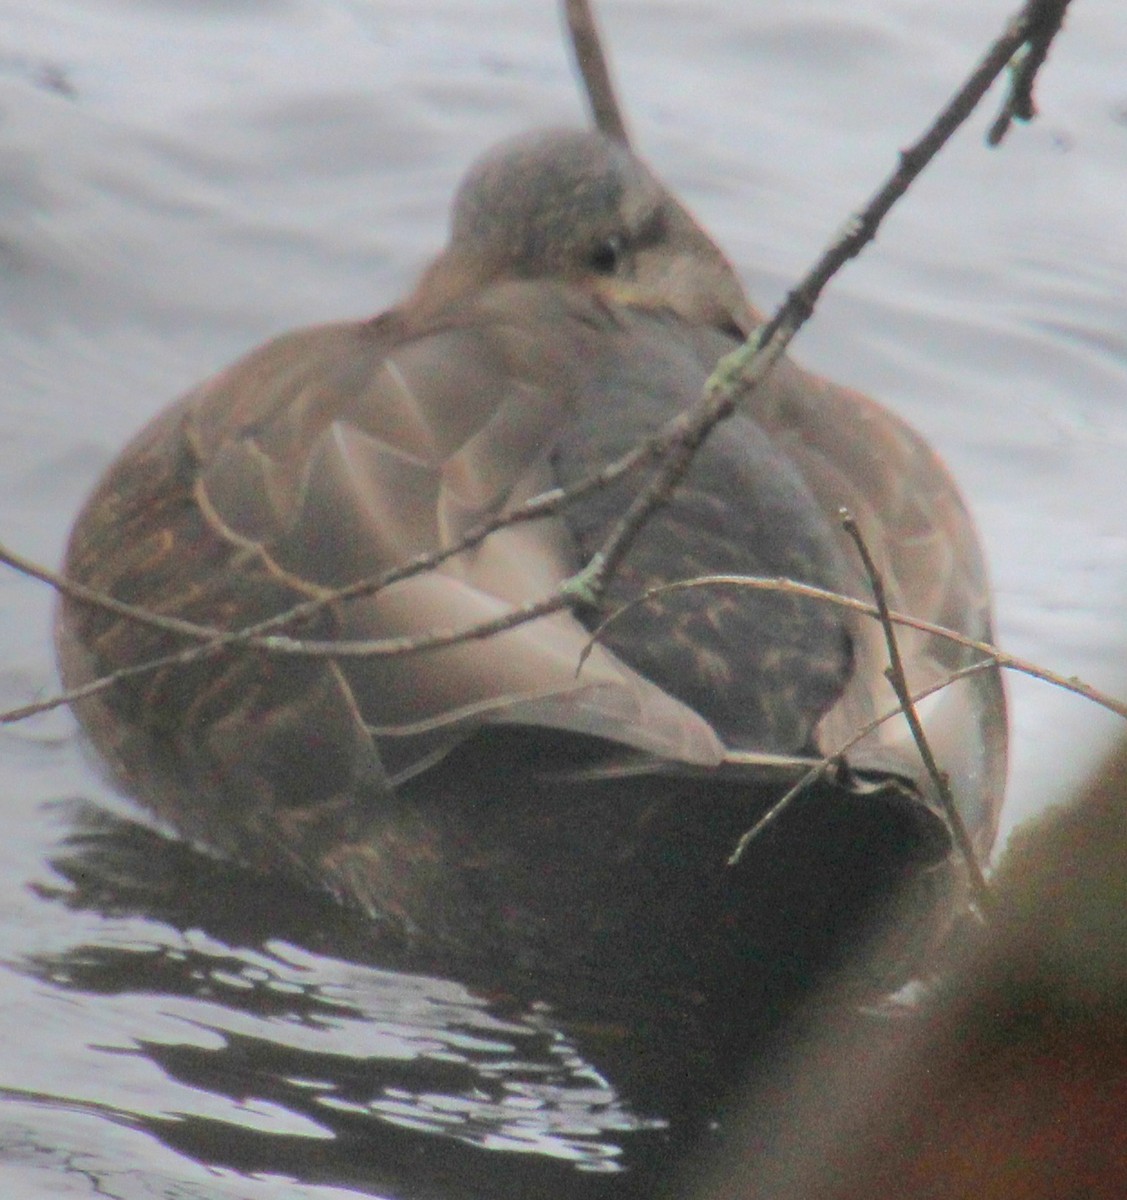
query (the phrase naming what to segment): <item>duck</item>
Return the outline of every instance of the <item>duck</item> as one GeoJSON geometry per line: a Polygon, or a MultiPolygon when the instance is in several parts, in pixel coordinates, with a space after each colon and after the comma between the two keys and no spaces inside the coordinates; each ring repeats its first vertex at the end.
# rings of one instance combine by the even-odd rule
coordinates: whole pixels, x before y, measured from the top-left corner
{"type": "MultiPolygon", "coordinates": [[[[913,970],[958,906],[963,871],[929,777],[902,719],[884,723],[841,752],[866,722],[894,707],[881,628],[862,614],[807,597],[718,586],[651,592],[702,575],[781,576],[868,601],[872,587],[837,514],[847,508],[862,531],[894,609],[986,643],[992,638],[991,594],[980,542],[963,498],[936,452],[903,420],[865,395],[808,373],[787,358],[704,442],[672,497],[651,516],[603,591],[488,636],[419,648],[428,634],[502,621],[576,579],[645,480],[644,470],[591,480],[698,400],[715,365],[763,322],[728,259],[682,203],[626,144],[595,130],[545,129],[507,139],[472,165],[454,197],[448,242],[403,301],[377,315],[282,333],[156,414],[109,467],[74,521],[63,568],[68,579],[120,602],[213,630],[239,631],[303,607],[279,632],[329,647],[318,657],[244,645],[129,675],[71,705],[112,782],[182,837],[258,871],[287,876],[361,909],[389,943],[633,988],[641,978],[698,981],[703,968],[792,982],[841,963],[845,948],[907,889],[918,897],[896,970],[913,970]],[[835,762],[738,865],[727,865],[733,843],[793,782],[797,768],[826,756],[835,762]],[[332,655],[332,646],[375,642],[411,652],[332,655]],[[404,569],[426,555],[442,559],[425,571],[404,569]],[[565,497],[527,520],[529,504],[565,497]]],[[[999,671],[989,666],[932,694],[920,712],[978,854],[994,840],[1006,769],[1006,709],[999,671]]],[[[67,689],[185,649],[193,640],[69,592],[58,604],[55,645],[67,689]]],[[[933,688],[980,655],[926,630],[902,629],[899,644],[912,689],[933,688]]]]}

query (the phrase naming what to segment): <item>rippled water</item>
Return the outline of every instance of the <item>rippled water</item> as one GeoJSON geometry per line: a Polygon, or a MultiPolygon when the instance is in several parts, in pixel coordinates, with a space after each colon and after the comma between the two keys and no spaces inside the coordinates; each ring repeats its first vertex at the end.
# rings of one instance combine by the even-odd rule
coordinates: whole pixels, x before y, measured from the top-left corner
{"type": "MultiPolygon", "coordinates": [[[[685,1053],[657,1016],[641,1059],[634,1029],[587,1022],[536,995],[492,995],[370,959],[362,930],[333,908],[257,885],[130,825],[80,755],[69,717],[59,713],[0,733],[0,1191],[14,1197],[291,1197],[609,1194],[674,1156],[687,1089],[670,1082],[685,1053]],[[117,816],[93,816],[87,800],[103,800],[117,816]]],[[[553,5],[512,0],[0,0],[0,541],[54,564],[78,502],[127,436],[176,393],[264,337],[294,324],[375,311],[399,295],[442,239],[448,198],[464,166],[495,138],[528,125],[583,119],[553,5]]],[[[1010,650],[1123,693],[1127,564],[1127,20],[1114,0],[1079,0],[1039,89],[1043,118],[990,153],[979,116],[895,214],[875,247],[843,274],[796,349],[800,358],[904,411],[946,455],[978,515],[995,575],[1001,641],[1010,650]]],[[[998,28],[1010,5],[981,1],[604,2],[604,19],[638,144],[732,254],[760,303],[773,303],[888,168],[998,28]]],[[[1016,761],[1008,825],[1057,798],[1085,769],[1110,724],[1084,703],[1023,681],[1012,688],[1016,761]]],[[[50,597],[39,584],[0,575],[0,706],[51,692],[50,597]]]]}

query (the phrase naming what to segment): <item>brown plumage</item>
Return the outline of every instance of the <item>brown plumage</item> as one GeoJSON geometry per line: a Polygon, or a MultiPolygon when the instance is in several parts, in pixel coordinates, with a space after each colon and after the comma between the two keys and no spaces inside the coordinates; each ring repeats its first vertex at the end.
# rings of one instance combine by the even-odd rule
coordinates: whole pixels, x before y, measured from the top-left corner
{"type": "MultiPolygon", "coordinates": [[[[635,860],[644,875],[654,804],[673,814],[678,847],[696,839],[712,885],[722,876],[722,844],[779,791],[778,777],[754,756],[822,753],[891,701],[879,627],[812,600],[730,591],[678,592],[617,622],[577,675],[578,656],[600,616],[647,585],[709,572],[786,575],[865,598],[869,589],[835,517],[845,504],[862,525],[897,609],[989,639],[989,594],[975,532],[946,470],[917,434],[874,402],[782,363],[747,406],[710,436],[673,501],[648,524],[598,612],[557,613],[487,640],[399,658],[297,660],[244,651],[141,677],[76,706],[80,720],[122,785],[187,834],[264,869],[287,868],[330,887],[417,940],[461,943],[485,926],[523,945],[526,925],[552,954],[547,915],[570,903],[569,939],[618,918],[580,919],[585,872],[635,860]],[[550,853],[569,888],[553,894],[543,864],[550,853]],[[562,824],[586,831],[565,854],[554,842],[562,824]],[[734,750],[745,756],[721,781],[708,773],[734,750]]],[[[596,133],[550,132],[521,137],[496,149],[472,170],[455,201],[450,243],[404,302],[373,319],[303,329],[272,341],[186,395],[143,430],[108,471],[74,525],[65,570],[75,578],[149,609],[234,629],[458,539],[481,521],[554,487],[570,485],[696,400],[712,367],[758,320],[727,261],[690,215],[629,151],[596,133]]],[[[486,620],[550,592],[582,566],[639,482],[634,475],[547,518],[506,529],[434,570],[363,599],[330,605],[299,632],[321,638],[411,637],[486,620]]],[[[991,843],[1005,768],[1005,714],[999,679],[989,672],[963,682],[932,704],[927,722],[979,847],[991,843]]],[[[61,670],[68,686],[172,648],[176,639],[67,600],[57,621],[61,670]]],[[[896,779],[888,811],[912,810],[911,828],[930,830],[922,860],[937,860],[929,786],[903,728],[890,727],[850,754],[851,765],[896,779]]],[[[902,634],[911,683],[920,688],[970,659],[965,651],[924,634],[902,634]]],[[[873,868],[877,892],[902,870],[873,868]]],[[[850,804],[879,810],[839,783],[850,804]]],[[[626,898],[622,929],[637,918],[626,898]]]]}

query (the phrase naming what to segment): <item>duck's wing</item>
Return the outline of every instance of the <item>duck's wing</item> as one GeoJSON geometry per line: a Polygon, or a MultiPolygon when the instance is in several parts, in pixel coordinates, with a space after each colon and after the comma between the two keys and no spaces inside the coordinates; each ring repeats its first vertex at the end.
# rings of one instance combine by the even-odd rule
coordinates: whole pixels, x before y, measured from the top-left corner
{"type": "MultiPolygon", "coordinates": [[[[281,337],[211,379],[143,433],[112,469],[75,527],[69,562],[74,575],[155,609],[233,630],[457,543],[477,524],[553,485],[546,454],[574,396],[574,364],[610,317],[600,306],[565,288],[516,284],[492,291],[418,328],[394,313],[369,323],[326,325],[281,337]]],[[[269,789],[247,780],[250,791],[298,793],[313,768],[292,772],[299,745],[309,762],[317,762],[316,746],[337,746],[336,760],[349,764],[332,795],[385,773],[393,781],[423,768],[484,721],[497,720],[596,734],[653,755],[702,764],[717,762],[724,750],[708,721],[599,646],[577,673],[589,632],[565,610],[493,636],[421,653],[297,661],[234,655],[149,680],[129,710],[136,719],[159,698],[182,757],[209,769],[271,777],[269,789]]],[[[557,519],[547,518],[510,527],[437,566],[360,598],[334,603],[298,632],[335,640],[412,641],[501,619],[555,589],[582,565],[557,519]]],[[[87,653],[70,674],[103,673],[158,648],[153,639],[108,617],[67,618],[87,653]]]]}

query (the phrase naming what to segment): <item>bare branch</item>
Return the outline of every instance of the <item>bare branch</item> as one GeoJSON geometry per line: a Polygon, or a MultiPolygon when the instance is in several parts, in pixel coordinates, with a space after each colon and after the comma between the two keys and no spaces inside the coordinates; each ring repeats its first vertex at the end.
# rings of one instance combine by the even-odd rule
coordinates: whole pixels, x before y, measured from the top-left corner
{"type": "MultiPolygon", "coordinates": [[[[404,655],[496,635],[500,621],[459,630],[435,631],[426,639],[389,639],[365,641],[324,641],[268,636],[270,630],[322,608],[327,601],[321,597],[259,623],[139,664],[125,667],[64,693],[0,713],[0,725],[14,723],[103,691],[120,681],[173,666],[185,665],[227,650],[241,648],[284,656],[342,658],[404,655]]],[[[983,661],[952,675],[940,685],[916,696],[917,701],[958,678],[993,663],[1077,695],[1127,720],[1127,703],[1073,676],[1065,676],[965,634],[891,609],[886,616],[891,623],[931,634],[983,655],[983,661]]],[[[789,594],[825,602],[880,620],[876,605],[789,578],[710,574],[649,588],[615,610],[592,632],[576,666],[577,675],[609,626],[645,602],[679,591],[712,587],[729,587],[789,594]]],[[[24,573],[67,591],[73,584],[0,546],[0,560],[24,573]]],[[[506,629],[566,607],[572,600],[554,594],[538,603],[544,607],[527,606],[501,619],[506,629]]],[[[551,493],[529,502],[530,512],[563,501],[563,494],[551,493]]],[[[83,588],[82,602],[117,605],[113,598],[83,588]]],[[[901,710],[895,708],[864,729],[861,738],[901,710]]],[[[362,585],[374,589],[387,584],[367,579],[362,585]]],[[[197,637],[207,630],[186,623],[197,637]]],[[[830,757],[837,757],[854,744],[852,740],[830,757]]],[[[145,621],[153,614],[143,613],[145,621]]]]}
{"type": "Polygon", "coordinates": [[[582,79],[595,125],[602,133],[628,147],[630,140],[621,108],[618,101],[596,22],[588,0],[565,0],[565,13],[574,57],[582,79]]]}
{"type": "Polygon", "coordinates": [[[856,256],[873,237],[887,213],[971,113],[1020,48],[1042,28],[1045,6],[1061,7],[1061,0],[1029,0],[1022,11],[1013,19],[921,137],[900,153],[898,166],[860,212],[849,221],[842,233],[788,297],[763,330],[761,341],[767,344],[779,330],[793,328],[795,332],[807,319],[826,284],[849,259],[856,256]]]}
{"type": "Polygon", "coordinates": [[[69,579],[22,556],[0,544],[0,562],[11,567],[19,573],[47,584],[70,599],[106,610],[135,623],[169,633],[201,640],[222,642],[230,636],[226,631],[155,613],[147,609],[123,602],[108,594],[69,579]]]}
{"type": "Polygon", "coordinates": [[[889,665],[886,674],[895,693],[927,771],[936,786],[938,797],[959,852],[963,858],[971,881],[972,890],[981,913],[986,913],[990,900],[989,890],[971,840],[950,788],[949,779],[939,767],[921,722],[910,691],[886,597],[884,582],[858,524],[847,511],[842,510],[841,517],[844,528],[857,547],[871,586],[885,637],[889,658],[889,665]]]}
{"type": "Polygon", "coordinates": [[[743,347],[722,359],[707,383],[704,398],[680,419],[683,431],[644,489],[638,494],[585,571],[583,583],[591,597],[599,595],[651,514],[664,503],[689,467],[695,452],[714,427],[733,413],[738,403],[748,398],[812,314],[817,301],[830,279],[872,240],[887,213],[971,113],[1016,52],[1040,28],[1042,0],[1031,0],[1009,25],[923,135],[899,157],[898,167],[798,284],[767,323],[752,335],[743,347]]]}
{"type": "Polygon", "coordinates": [[[1029,16],[1026,40],[1010,60],[1009,92],[1002,109],[988,133],[986,142],[993,147],[1000,144],[1014,121],[1028,122],[1036,116],[1037,110],[1033,95],[1033,88],[1037,74],[1046,59],[1052,41],[1060,30],[1070,0],[1032,0],[1025,11],[1029,16]]]}
{"type": "MultiPolygon", "coordinates": [[[[497,623],[444,634],[440,639],[402,639],[373,643],[310,642],[279,635],[277,631],[309,620],[327,607],[375,594],[392,584],[427,571],[476,546],[497,530],[548,516],[581,497],[606,486],[664,452],[669,438],[660,430],[612,462],[594,470],[566,490],[556,489],[533,498],[518,508],[479,525],[449,547],[411,559],[393,569],[301,603],[252,625],[231,632],[164,616],[117,600],[111,595],[67,579],[0,544],[0,563],[46,584],[75,601],[109,611],[137,623],[201,643],[120,669],[85,684],[43,700],[0,712],[0,725],[22,721],[103,691],[125,680],[173,666],[185,666],[223,651],[239,648],[308,657],[399,655],[500,633],[497,623]],[[351,645],[353,653],[338,653],[338,647],[351,645]]],[[[534,611],[527,607],[505,618],[505,629],[575,603],[574,592],[562,590],[545,611],[534,611]]]]}

